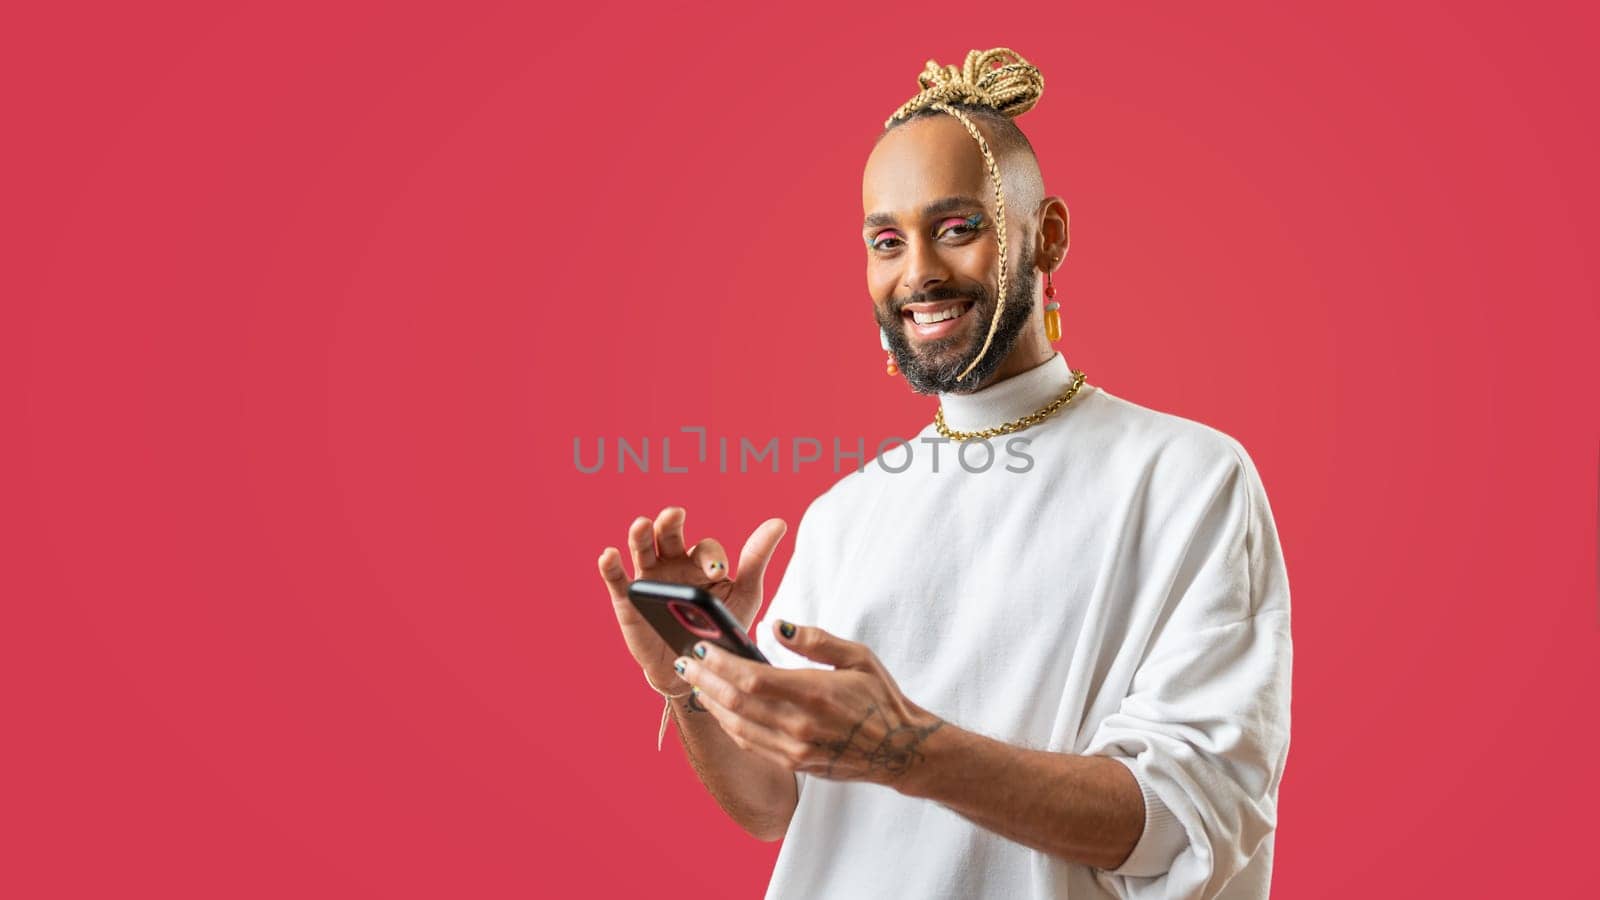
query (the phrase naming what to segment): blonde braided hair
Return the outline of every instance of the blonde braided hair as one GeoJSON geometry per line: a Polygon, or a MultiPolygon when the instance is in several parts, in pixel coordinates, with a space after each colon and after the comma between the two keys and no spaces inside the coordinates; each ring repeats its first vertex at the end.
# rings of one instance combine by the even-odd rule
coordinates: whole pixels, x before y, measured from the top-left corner
{"type": "Polygon", "coordinates": [[[987,142],[971,118],[951,104],[964,104],[991,109],[1007,118],[1014,118],[1031,109],[1042,95],[1043,79],[1039,70],[1009,48],[995,48],[986,51],[970,50],[961,69],[953,65],[940,66],[930,58],[917,79],[921,90],[885,121],[885,130],[923,110],[936,110],[956,117],[978,144],[995,190],[996,215],[995,230],[998,247],[999,268],[996,309],[980,352],[956,378],[963,379],[987,353],[999,325],[1006,298],[1007,253],[1005,208],[1001,172],[987,142]]]}

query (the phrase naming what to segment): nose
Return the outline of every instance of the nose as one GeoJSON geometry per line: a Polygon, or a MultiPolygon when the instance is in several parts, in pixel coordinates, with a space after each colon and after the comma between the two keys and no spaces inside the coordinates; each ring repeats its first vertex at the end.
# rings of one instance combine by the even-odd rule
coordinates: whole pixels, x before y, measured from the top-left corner
{"type": "Polygon", "coordinates": [[[904,278],[902,285],[913,295],[929,290],[948,281],[951,276],[950,267],[930,241],[924,238],[908,242],[904,278]]]}

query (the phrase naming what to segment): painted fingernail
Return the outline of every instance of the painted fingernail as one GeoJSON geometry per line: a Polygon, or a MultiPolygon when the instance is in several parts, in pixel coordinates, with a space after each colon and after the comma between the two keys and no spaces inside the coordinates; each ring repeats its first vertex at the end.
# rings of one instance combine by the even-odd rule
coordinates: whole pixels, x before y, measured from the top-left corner
{"type": "Polygon", "coordinates": [[[783,620],[779,620],[778,626],[780,634],[785,638],[793,638],[796,631],[796,626],[789,622],[783,620]]]}
{"type": "Polygon", "coordinates": [[[707,652],[707,644],[703,643],[697,643],[693,648],[694,655],[698,658],[704,659],[707,652]]]}
{"type": "Polygon", "coordinates": [[[677,674],[681,676],[686,672],[686,662],[680,658],[674,661],[674,668],[677,674]]]}

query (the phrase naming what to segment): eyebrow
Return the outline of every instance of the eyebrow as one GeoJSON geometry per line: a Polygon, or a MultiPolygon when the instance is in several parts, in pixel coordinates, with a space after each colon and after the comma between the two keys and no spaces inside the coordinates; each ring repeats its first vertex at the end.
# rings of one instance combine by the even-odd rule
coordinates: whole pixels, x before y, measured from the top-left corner
{"type": "MultiPolygon", "coordinates": [[[[981,208],[984,204],[975,198],[960,196],[952,196],[940,199],[923,207],[920,214],[924,218],[930,218],[934,216],[976,206],[981,208]]],[[[876,212],[865,216],[863,229],[899,224],[898,218],[890,213],[876,212]]]]}

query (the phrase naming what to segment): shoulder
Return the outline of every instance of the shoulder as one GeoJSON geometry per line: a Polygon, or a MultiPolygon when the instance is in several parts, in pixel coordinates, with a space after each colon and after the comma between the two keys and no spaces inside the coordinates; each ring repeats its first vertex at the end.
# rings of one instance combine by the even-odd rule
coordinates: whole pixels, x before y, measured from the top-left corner
{"type": "Polygon", "coordinates": [[[874,460],[868,460],[863,467],[845,473],[813,498],[808,504],[801,518],[800,527],[813,532],[829,531],[837,523],[851,519],[849,511],[860,507],[866,494],[871,490],[875,472],[878,468],[874,460]]]}
{"type": "Polygon", "coordinates": [[[1253,468],[1249,455],[1240,441],[1217,427],[1192,419],[1139,404],[1098,387],[1090,397],[1094,415],[1084,417],[1091,438],[1108,458],[1120,458],[1143,467],[1155,466],[1181,477],[1194,477],[1205,473],[1252,472],[1253,468]]]}
{"type": "Polygon", "coordinates": [[[811,501],[802,520],[832,521],[849,520],[851,512],[873,504],[890,485],[916,475],[915,470],[925,469],[930,456],[926,441],[948,442],[939,437],[933,425],[929,423],[916,433],[908,436],[894,435],[883,438],[874,452],[871,447],[859,458],[842,463],[845,471],[811,501]]]}

